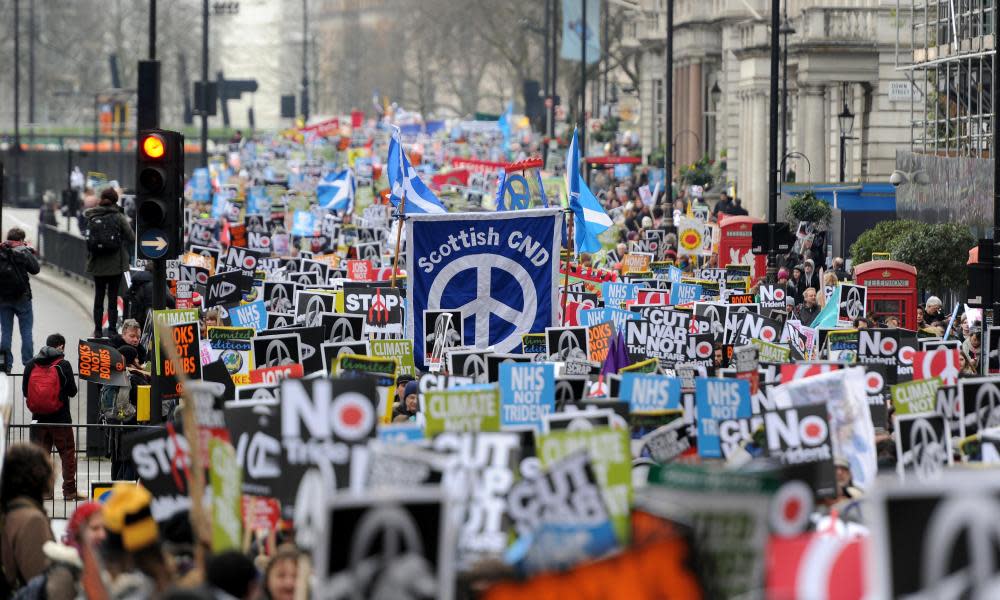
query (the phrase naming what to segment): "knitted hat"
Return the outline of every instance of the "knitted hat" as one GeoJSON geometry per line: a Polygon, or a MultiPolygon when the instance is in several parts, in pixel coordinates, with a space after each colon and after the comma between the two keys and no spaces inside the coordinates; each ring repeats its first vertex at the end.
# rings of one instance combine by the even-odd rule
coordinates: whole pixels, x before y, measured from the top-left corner
{"type": "Polygon", "coordinates": [[[110,496],[103,506],[103,514],[108,535],[108,544],[116,545],[129,552],[140,550],[157,542],[159,535],[158,527],[151,514],[151,503],[152,497],[149,491],[137,485],[125,483],[116,483],[113,488],[110,496]]]}
{"type": "Polygon", "coordinates": [[[90,518],[92,516],[102,510],[102,505],[95,502],[84,502],[78,506],[72,515],[67,525],[63,540],[65,544],[75,547],[78,545],[77,540],[81,529],[90,518]]]}
{"type": "Polygon", "coordinates": [[[405,385],[403,397],[404,399],[408,396],[412,394],[418,394],[419,390],[419,386],[417,381],[410,381],[405,385]]]}

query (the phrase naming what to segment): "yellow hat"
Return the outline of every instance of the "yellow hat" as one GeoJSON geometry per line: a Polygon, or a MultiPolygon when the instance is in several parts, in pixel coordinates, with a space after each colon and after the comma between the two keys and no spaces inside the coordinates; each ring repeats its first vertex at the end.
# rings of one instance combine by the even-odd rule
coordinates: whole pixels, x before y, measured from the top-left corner
{"type": "Polygon", "coordinates": [[[119,544],[125,551],[137,551],[152,544],[158,540],[158,526],[152,517],[150,508],[152,497],[147,489],[133,484],[117,483],[112,489],[110,496],[105,503],[102,510],[105,526],[109,534],[109,542],[119,544]]]}

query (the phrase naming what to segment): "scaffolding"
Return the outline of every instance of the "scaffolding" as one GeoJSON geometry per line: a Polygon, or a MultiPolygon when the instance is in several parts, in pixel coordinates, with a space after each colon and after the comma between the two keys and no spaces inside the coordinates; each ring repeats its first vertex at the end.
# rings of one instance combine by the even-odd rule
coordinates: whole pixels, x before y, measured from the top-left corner
{"type": "Polygon", "coordinates": [[[913,152],[944,157],[989,158],[992,139],[993,100],[992,95],[994,40],[993,28],[995,0],[897,0],[896,69],[908,72],[912,86],[910,92],[911,148],[913,152]],[[904,31],[909,28],[909,44],[904,31]]]}

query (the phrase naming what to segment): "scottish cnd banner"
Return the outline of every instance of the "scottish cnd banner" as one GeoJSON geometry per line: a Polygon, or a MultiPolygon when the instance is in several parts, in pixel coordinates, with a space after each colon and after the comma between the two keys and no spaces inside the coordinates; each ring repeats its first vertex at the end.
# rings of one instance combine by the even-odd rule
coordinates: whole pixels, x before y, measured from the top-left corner
{"type": "Polygon", "coordinates": [[[558,208],[524,210],[515,212],[418,215],[407,216],[407,246],[408,295],[407,330],[413,337],[416,364],[424,366],[424,310],[461,310],[464,324],[464,344],[482,348],[493,346],[497,352],[510,352],[519,346],[522,333],[542,332],[557,319],[559,247],[562,216],[558,208]]]}

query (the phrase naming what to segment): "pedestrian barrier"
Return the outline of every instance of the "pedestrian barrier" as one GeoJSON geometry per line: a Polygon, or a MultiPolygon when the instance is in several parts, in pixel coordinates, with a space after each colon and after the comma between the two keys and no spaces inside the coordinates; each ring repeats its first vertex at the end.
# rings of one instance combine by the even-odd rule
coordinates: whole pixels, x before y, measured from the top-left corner
{"type": "Polygon", "coordinates": [[[46,262],[58,268],[65,273],[69,273],[84,278],[90,278],[86,271],[87,248],[85,239],[79,236],[50,225],[39,224],[39,255],[46,262]]]}
{"type": "MultiPolygon", "coordinates": [[[[60,427],[71,428],[74,432],[77,490],[90,497],[92,484],[107,484],[113,481],[112,462],[107,456],[90,456],[81,445],[89,438],[103,438],[114,431],[123,435],[143,430],[156,428],[156,426],[136,425],[65,424],[45,424],[46,427],[60,427]]],[[[44,501],[45,510],[51,519],[68,519],[79,504],[86,500],[66,499],[62,493],[62,468],[60,456],[54,449],[50,449],[54,471],[56,474],[53,495],[44,501]]],[[[8,427],[6,438],[7,445],[24,442],[31,442],[31,430],[40,426],[36,424],[13,424],[8,427]]]]}

